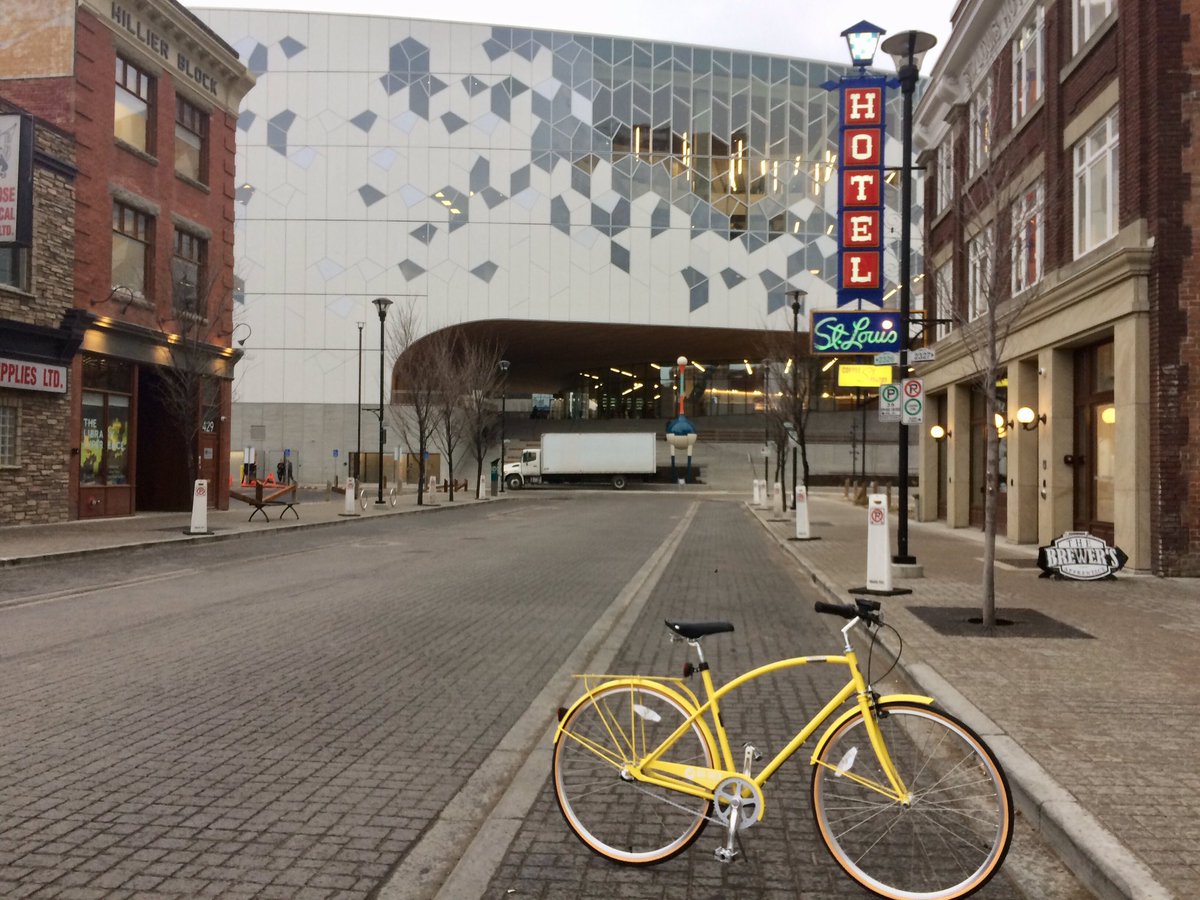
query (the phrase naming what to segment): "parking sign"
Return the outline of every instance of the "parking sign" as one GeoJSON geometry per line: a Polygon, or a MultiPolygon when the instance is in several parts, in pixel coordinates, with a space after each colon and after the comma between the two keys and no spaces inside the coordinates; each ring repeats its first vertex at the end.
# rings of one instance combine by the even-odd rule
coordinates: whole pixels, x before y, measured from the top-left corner
{"type": "Polygon", "coordinates": [[[900,397],[901,393],[900,386],[894,382],[880,386],[879,391],[879,422],[900,422],[901,414],[900,397]]]}

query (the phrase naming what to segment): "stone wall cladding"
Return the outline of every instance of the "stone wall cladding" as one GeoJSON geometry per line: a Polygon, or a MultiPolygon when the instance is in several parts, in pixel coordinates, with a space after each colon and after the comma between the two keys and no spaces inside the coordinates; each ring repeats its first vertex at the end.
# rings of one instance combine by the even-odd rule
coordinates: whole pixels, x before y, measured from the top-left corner
{"type": "MultiPolygon", "coordinates": [[[[34,119],[34,243],[30,256],[29,293],[0,289],[0,318],[51,328],[60,326],[64,311],[72,307],[75,230],[74,143],[70,136],[46,121],[34,119]]],[[[18,466],[0,469],[0,525],[11,525],[60,522],[70,518],[68,491],[70,457],[69,452],[70,394],[0,389],[0,403],[18,406],[18,466]]],[[[26,111],[0,98],[0,109],[8,113],[26,111]]]]}

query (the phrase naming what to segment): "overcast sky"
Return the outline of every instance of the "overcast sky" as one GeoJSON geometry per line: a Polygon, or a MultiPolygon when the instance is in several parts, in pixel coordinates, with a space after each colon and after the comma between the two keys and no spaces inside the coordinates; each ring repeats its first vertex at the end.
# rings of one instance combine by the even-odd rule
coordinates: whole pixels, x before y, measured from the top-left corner
{"type": "MultiPolygon", "coordinates": [[[[939,45],[927,56],[922,68],[927,74],[949,33],[951,13],[959,0],[855,0],[843,10],[838,3],[803,0],[727,0],[719,3],[708,0],[518,0],[454,0],[449,5],[411,4],[390,0],[182,0],[187,6],[351,13],[460,21],[644,38],[769,53],[844,63],[848,53],[840,32],[864,19],[891,33],[915,29],[935,34],[939,45]]],[[[882,68],[890,68],[890,60],[881,53],[875,63],[882,68]]]]}

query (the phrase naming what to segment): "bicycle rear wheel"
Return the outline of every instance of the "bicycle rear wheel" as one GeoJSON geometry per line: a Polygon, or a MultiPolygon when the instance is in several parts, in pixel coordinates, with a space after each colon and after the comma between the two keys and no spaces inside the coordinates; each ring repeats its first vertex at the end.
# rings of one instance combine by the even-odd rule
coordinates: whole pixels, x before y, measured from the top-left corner
{"type": "Polygon", "coordinates": [[[812,772],[811,799],[820,834],[833,857],[854,879],[878,896],[908,900],[949,900],[969,895],[987,883],[1001,865],[1011,839],[1013,822],[1011,797],[1005,775],[988,746],[964,724],[948,714],[924,706],[895,702],[880,704],[879,724],[890,756],[912,799],[904,805],[849,777],[865,778],[887,786],[888,782],[872,747],[861,712],[842,724],[823,747],[812,772]]]}
{"type": "MultiPolygon", "coordinates": [[[[599,688],[569,713],[562,723],[553,754],[552,771],[556,798],[570,828],[591,850],[614,861],[635,865],[660,863],[684,851],[701,833],[712,811],[712,801],[623,777],[624,770],[675,732],[692,713],[678,698],[651,682],[627,682],[599,688]]],[[[665,761],[713,768],[717,756],[704,731],[695,722],[661,758],[665,761]]]]}

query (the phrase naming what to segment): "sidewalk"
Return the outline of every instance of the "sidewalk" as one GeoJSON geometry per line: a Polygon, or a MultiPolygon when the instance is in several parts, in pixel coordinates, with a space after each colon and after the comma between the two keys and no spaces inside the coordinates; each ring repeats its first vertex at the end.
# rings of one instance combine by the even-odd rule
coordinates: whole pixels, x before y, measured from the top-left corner
{"type": "MultiPolygon", "coordinates": [[[[966,619],[978,615],[983,544],[981,532],[909,521],[909,551],[924,569],[924,578],[894,579],[894,587],[912,589],[912,594],[881,598],[886,619],[905,638],[901,663],[915,682],[983,734],[1002,760],[1020,807],[1083,882],[1101,898],[1200,898],[1200,716],[1200,665],[1194,647],[1200,632],[1200,581],[1120,573],[1114,581],[1082,582],[1039,578],[1035,548],[996,541],[997,617],[1012,621],[992,637],[979,636],[966,619]]],[[[866,510],[831,492],[809,496],[811,534],[820,540],[796,541],[794,520],[764,508],[754,513],[830,597],[845,603],[851,589],[866,584],[866,510]]],[[[891,515],[893,553],[896,515],[891,515]]]]}
{"type": "Polygon", "coordinates": [[[367,508],[355,507],[357,518],[343,516],[345,495],[320,489],[299,489],[296,509],[299,519],[288,511],[280,519],[280,508],[267,508],[268,522],[259,514],[249,521],[253,507],[231,498],[229,510],[209,510],[207,517],[209,534],[189,535],[191,512],[142,513],[131,517],[79,520],[47,525],[0,527],[0,567],[71,558],[93,553],[121,550],[155,544],[185,541],[218,541],[241,535],[327,526],[336,523],[400,514],[431,511],[494,500],[475,500],[474,489],[455,492],[453,503],[443,492],[425,493],[423,506],[418,506],[416,487],[406,486],[392,507],[385,492],[383,505],[378,507],[375,485],[367,485],[367,508]]]}

